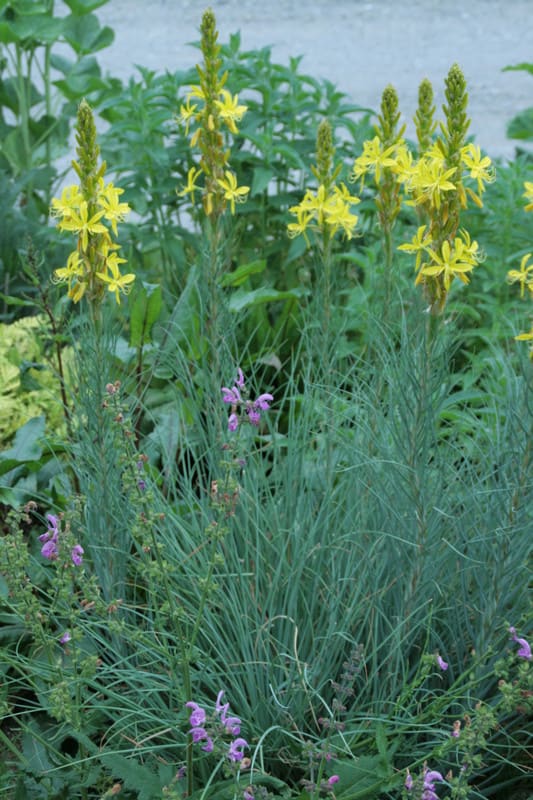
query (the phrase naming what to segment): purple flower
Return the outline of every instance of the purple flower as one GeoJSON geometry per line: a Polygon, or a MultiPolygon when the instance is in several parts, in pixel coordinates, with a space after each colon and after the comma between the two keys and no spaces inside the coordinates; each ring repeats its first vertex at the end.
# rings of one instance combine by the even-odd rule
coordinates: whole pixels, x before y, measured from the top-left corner
{"type": "Polygon", "coordinates": [[[259,409],[264,411],[269,409],[271,403],[274,399],[272,395],[268,393],[264,393],[259,396],[253,404],[255,408],[259,409]]]}
{"type": "Polygon", "coordinates": [[[228,419],[228,429],[230,432],[234,432],[237,428],[239,423],[239,421],[238,417],[236,413],[231,413],[228,419]]]}
{"type": "Polygon", "coordinates": [[[339,776],[337,775],[333,775],[328,779],[327,784],[328,782],[329,786],[333,786],[335,784],[339,781],[339,776]]]}
{"type": "Polygon", "coordinates": [[[251,424],[255,426],[258,426],[260,421],[260,414],[252,405],[247,411],[248,417],[251,424]]]}
{"type": "Polygon", "coordinates": [[[201,708],[198,704],[192,701],[185,703],[186,707],[193,709],[189,717],[189,722],[193,728],[203,725],[206,719],[206,714],[205,710],[201,708]]]}
{"type": "Polygon", "coordinates": [[[200,726],[192,727],[189,733],[191,736],[193,744],[198,742],[209,738],[207,732],[204,728],[200,726]]]}
{"type": "Polygon", "coordinates": [[[223,399],[222,397],[224,403],[235,405],[239,404],[241,401],[241,396],[238,388],[235,386],[232,388],[222,387],[223,399]]]}
{"type": "Polygon", "coordinates": [[[448,663],[443,660],[439,654],[437,654],[436,658],[436,662],[438,666],[442,671],[446,671],[448,668],[448,663]]]}
{"type": "Polygon", "coordinates": [[[236,386],[240,389],[241,389],[245,386],[245,381],[242,369],[239,367],[237,373],[238,371],[238,376],[236,380],[236,386]]]}
{"type": "Polygon", "coordinates": [[[146,489],[146,481],[142,479],[140,479],[137,484],[139,491],[144,492],[146,489]]]}
{"type": "Polygon", "coordinates": [[[411,791],[413,787],[413,779],[408,769],[407,772],[407,776],[406,774],[405,784],[404,784],[407,791],[411,791]]]}
{"type": "Polygon", "coordinates": [[[61,644],[65,644],[69,642],[72,638],[69,630],[66,630],[60,638],[59,641],[61,644]]]}
{"type": "Polygon", "coordinates": [[[531,647],[526,639],[517,637],[516,630],[512,625],[509,629],[509,631],[514,642],[520,645],[516,655],[527,660],[532,660],[532,652],[531,647]]]}
{"type": "Polygon", "coordinates": [[[236,762],[242,760],[244,756],[243,750],[249,746],[247,742],[242,738],[236,738],[230,745],[228,752],[228,758],[232,761],[236,762]]]}
{"type": "Polygon", "coordinates": [[[244,790],[243,795],[243,800],[255,800],[255,798],[253,792],[253,788],[254,787],[250,786],[244,790]]]}
{"type": "Polygon", "coordinates": [[[202,750],[208,753],[212,752],[214,748],[214,744],[212,739],[210,738],[212,737],[207,736],[206,739],[207,739],[206,744],[202,746],[202,750]]]}
{"type": "MultiPolygon", "coordinates": [[[[57,536],[53,536],[53,537],[47,540],[41,549],[41,555],[45,558],[50,560],[54,560],[58,558],[57,536]]],[[[43,540],[42,535],[39,539],[43,540]]]]}
{"type": "Polygon", "coordinates": [[[82,546],[78,544],[75,544],[71,551],[71,557],[72,561],[75,566],[81,566],[83,559],[84,550],[82,546]]]}
{"type": "Polygon", "coordinates": [[[240,732],[241,720],[236,717],[226,717],[223,721],[224,726],[227,732],[232,735],[238,735],[240,732]]]}
{"type": "Polygon", "coordinates": [[[445,780],[438,771],[429,771],[425,768],[423,778],[423,791],[421,800],[439,800],[435,790],[434,782],[442,782],[445,780]]]}

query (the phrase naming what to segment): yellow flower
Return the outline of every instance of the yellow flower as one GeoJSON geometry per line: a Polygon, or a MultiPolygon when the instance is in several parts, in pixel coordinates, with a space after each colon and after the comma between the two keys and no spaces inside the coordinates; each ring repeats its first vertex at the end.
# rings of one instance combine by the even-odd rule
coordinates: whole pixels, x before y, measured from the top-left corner
{"type": "Polygon", "coordinates": [[[72,231],[79,234],[81,238],[82,249],[86,251],[88,243],[88,235],[92,234],[107,233],[107,228],[99,221],[104,215],[104,211],[96,212],[89,220],[88,215],[88,205],[86,201],[82,200],[78,211],[72,210],[69,216],[61,221],[58,226],[62,230],[72,231]]]}
{"type": "Polygon", "coordinates": [[[238,95],[232,96],[230,92],[225,89],[221,89],[220,93],[223,99],[214,101],[219,111],[220,118],[225,122],[229,129],[234,135],[239,132],[234,122],[239,122],[246,111],[248,106],[242,105],[238,105],[238,95]]]}
{"type": "Polygon", "coordinates": [[[224,191],[224,198],[230,202],[231,213],[235,214],[235,202],[244,202],[249,191],[249,187],[244,186],[240,187],[237,186],[237,180],[234,174],[229,171],[225,171],[225,179],[217,179],[217,183],[224,191]]]}
{"type": "Polygon", "coordinates": [[[507,274],[508,283],[520,282],[520,296],[524,297],[525,287],[527,286],[529,290],[533,292],[533,264],[528,265],[528,262],[532,255],[531,253],[527,253],[521,258],[520,270],[510,270],[507,274]]]}
{"type": "Polygon", "coordinates": [[[197,104],[191,105],[191,94],[186,99],[185,104],[180,104],[180,116],[181,120],[185,123],[185,134],[188,135],[189,127],[191,119],[195,117],[197,108],[197,104]]]}
{"type": "Polygon", "coordinates": [[[381,141],[377,135],[374,139],[364,142],[362,155],[355,160],[350,179],[354,181],[362,177],[368,172],[374,172],[375,182],[379,183],[382,169],[388,167],[393,167],[395,164],[395,160],[392,156],[397,146],[396,144],[384,149],[381,141]]]}
{"type": "Polygon", "coordinates": [[[525,191],[523,195],[529,203],[525,207],[525,211],[529,211],[533,210],[533,182],[525,182],[524,185],[525,191]]]}
{"type": "Polygon", "coordinates": [[[423,253],[429,250],[431,243],[431,236],[428,234],[424,235],[426,230],[426,225],[423,225],[418,228],[417,232],[411,241],[398,246],[398,249],[410,253],[416,253],[415,270],[417,271],[420,269],[423,253]]]}
{"type": "MultiPolygon", "coordinates": [[[[421,275],[432,277],[443,275],[443,282],[444,288],[448,291],[454,277],[458,277],[462,282],[467,284],[469,280],[466,273],[472,271],[476,262],[472,258],[461,239],[456,237],[454,247],[451,247],[448,241],[444,241],[442,245],[440,254],[434,251],[431,252],[432,262],[429,266],[422,266],[420,271],[421,275]]],[[[477,243],[472,243],[475,244],[477,250],[477,243]]]]}
{"type": "Polygon", "coordinates": [[[52,199],[50,212],[52,217],[66,216],[70,216],[73,211],[77,212],[83,199],[83,198],[78,185],[72,185],[64,188],[60,199],[54,198],[52,199]]]}
{"type": "Polygon", "coordinates": [[[187,183],[185,187],[178,194],[178,196],[182,197],[189,193],[191,194],[191,202],[195,203],[194,202],[194,193],[197,188],[196,182],[198,178],[202,173],[202,170],[194,167],[191,167],[188,172],[187,183]]]}
{"type": "Polygon", "coordinates": [[[67,281],[69,282],[69,287],[72,280],[81,276],[84,274],[83,262],[77,250],[75,250],[69,255],[66,267],[56,269],[54,272],[55,280],[59,283],[67,281]]]}
{"type": "Polygon", "coordinates": [[[470,177],[477,181],[478,194],[481,196],[485,189],[484,183],[492,183],[495,179],[495,172],[490,158],[487,156],[482,157],[480,147],[470,143],[461,149],[461,160],[470,172],[470,177]]]}
{"type": "Polygon", "coordinates": [[[110,223],[115,236],[117,235],[117,222],[122,222],[130,210],[128,203],[118,201],[120,196],[125,190],[114,186],[112,182],[105,185],[103,179],[99,179],[99,186],[98,203],[104,211],[104,216],[110,223]]]}
{"type": "Polygon", "coordinates": [[[456,189],[455,184],[449,180],[457,170],[453,168],[443,171],[439,162],[435,160],[430,161],[422,160],[418,164],[411,181],[411,185],[415,195],[415,204],[420,204],[428,201],[433,206],[438,210],[441,202],[441,193],[456,189]]]}
{"type": "Polygon", "coordinates": [[[111,253],[106,260],[106,269],[109,271],[105,273],[99,272],[95,274],[103,281],[108,284],[108,290],[115,293],[116,301],[120,305],[120,292],[127,294],[131,288],[130,284],[135,280],[135,275],[131,273],[125,275],[121,275],[119,269],[119,263],[125,263],[126,260],[118,257],[116,253],[111,253]],[[109,276],[108,272],[112,273],[109,276]]]}
{"type": "Polygon", "coordinates": [[[306,229],[313,218],[313,213],[307,210],[299,204],[290,208],[289,211],[297,216],[297,222],[289,223],[287,227],[289,237],[294,238],[299,235],[305,234],[306,229]]]}
{"type": "Polygon", "coordinates": [[[518,341],[528,341],[533,340],[533,327],[532,327],[529,333],[523,333],[518,335],[513,338],[518,341]]]}

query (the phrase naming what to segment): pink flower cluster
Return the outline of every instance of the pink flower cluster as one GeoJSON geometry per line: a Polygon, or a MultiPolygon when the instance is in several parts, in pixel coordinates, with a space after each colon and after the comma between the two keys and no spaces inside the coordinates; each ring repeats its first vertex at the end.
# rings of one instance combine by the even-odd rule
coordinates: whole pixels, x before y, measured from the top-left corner
{"type": "Polygon", "coordinates": [[[254,401],[245,398],[245,379],[241,368],[238,368],[238,374],[233,388],[222,387],[223,402],[231,405],[231,411],[228,420],[228,430],[232,432],[236,430],[243,415],[239,412],[243,412],[249,423],[257,427],[260,421],[262,411],[268,410],[274,398],[270,393],[263,393],[254,401]]]}
{"type": "MultiPolygon", "coordinates": [[[[60,532],[58,519],[55,515],[47,514],[46,517],[48,524],[47,531],[39,536],[39,540],[44,543],[41,549],[41,555],[48,560],[56,560],[59,555],[59,538],[60,532]]],[[[72,563],[76,566],[82,565],[84,550],[80,544],[75,544],[71,549],[71,557],[72,563]]]]}
{"type": "Polygon", "coordinates": [[[214,725],[209,726],[207,720],[207,712],[197,703],[191,700],[184,705],[192,710],[189,717],[191,728],[189,732],[192,738],[193,743],[204,742],[201,749],[209,753],[214,750],[214,735],[227,733],[238,738],[230,742],[228,750],[226,754],[229,760],[235,762],[241,762],[244,756],[244,749],[250,747],[244,738],[237,736],[240,732],[241,720],[237,717],[229,715],[229,703],[222,703],[224,691],[220,691],[217,697],[213,719],[214,725]]]}

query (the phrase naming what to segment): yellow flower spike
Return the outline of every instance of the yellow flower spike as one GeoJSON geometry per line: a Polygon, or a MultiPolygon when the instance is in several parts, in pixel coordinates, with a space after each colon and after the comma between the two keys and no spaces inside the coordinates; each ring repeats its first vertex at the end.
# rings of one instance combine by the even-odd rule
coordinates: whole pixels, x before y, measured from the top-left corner
{"type": "Polygon", "coordinates": [[[223,99],[214,101],[219,111],[219,115],[233,134],[238,134],[238,130],[235,123],[240,122],[247,109],[246,105],[238,105],[238,95],[232,96],[228,90],[222,89],[220,93],[223,99]]]}
{"type": "Polygon", "coordinates": [[[82,200],[78,212],[73,210],[69,216],[59,222],[58,227],[62,230],[71,231],[80,234],[82,249],[85,251],[88,245],[88,234],[103,234],[107,233],[107,227],[98,221],[104,216],[104,211],[96,212],[89,220],[88,215],[88,205],[86,201],[82,200]]]}
{"type": "Polygon", "coordinates": [[[510,270],[507,274],[507,279],[510,284],[518,282],[520,283],[520,297],[524,297],[526,285],[528,289],[533,290],[530,284],[533,279],[533,264],[528,265],[528,261],[532,257],[532,253],[527,253],[521,258],[520,270],[510,270]]]}
{"type": "Polygon", "coordinates": [[[135,275],[131,273],[125,275],[121,275],[119,269],[119,263],[125,263],[125,259],[120,258],[113,252],[107,259],[105,265],[108,272],[105,273],[101,272],[95,273],[100,280],[108,284],[108,290],[114,293],[117,304],[120,304],[120,292],[127,294],[131,288],[130,284],[135,280],[135,275]]]}
{"type": "Polygon", "coordinates": [[[249,187],[243,186],[238,188],[236,176],[231,172],[227,170],[225,173],[225,179],[217,179],[217,184],[224,190],[224,199],[230,202],[231,213],[235,214],[235,202],[244,202],[249,191],[249,187]]]}
{"type": "Polygon", "coordinates": [[[202,170],[193,166],[189,169],[188,173],[187,182],[186,186],[178,194],[178,196],[183,197],[188,194],[192,195],[191,196],[191,202],[194,203],[194,193],[198,188],[196,182],[201,174],[202,174],[202,170]]]}
{"type": "Polygon", "coordinates": [[[525,182],[524,185],[525,191],[523,195],[528,202],[524,209],[527,211],[533,210],[533,182],[525,182]]]}

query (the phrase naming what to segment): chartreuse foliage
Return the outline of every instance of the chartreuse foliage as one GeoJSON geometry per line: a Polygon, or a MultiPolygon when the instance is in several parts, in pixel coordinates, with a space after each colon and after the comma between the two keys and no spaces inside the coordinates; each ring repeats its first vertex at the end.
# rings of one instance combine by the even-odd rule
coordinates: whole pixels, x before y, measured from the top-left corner
{"type": "MultiPolygon", "coordinates": [[[[213,12],[201,21],[201,64],[189,74],[158,76],[145,70],[118,95],[114,84],[101,106],[110,125],[102,143],[109,165],[101,161],[91,105],[78,104],[76,170],[78,181],[50,197],[65,252],[39,263],[29,248],[26,272],[47,326],[40,342],[26,335],[17,350],[6,346],[5,437],[14,436],[0,459],[5,522],[0,541],[2,671],[0,789],[8,799],[30,798],[159,800],[169,798],[344,800],[518,798],[526,785],[531,705],[531,606],[527,593],[532,522],[533,376],[520,303],[533,289],[527,218],[533,185],[526,160],[502,168],[499,180],[489,159],[468,138],[467,90],[461,70],[454,64],[446,78],[444,116],[438,129],[430,82],[420,84],[415,144],[405,140],[396,91],[386,86],[375,126],[354,122],[344,97],[333,87],[271,62],[270,52],[240,53],[238,36],[220,47],[213,12]]],[[[4,332],[11,337],[38,324],[22,320],[4,332]]],[[[96,3],[67,3],[73,14],[87,13],[96,3]]]]}

